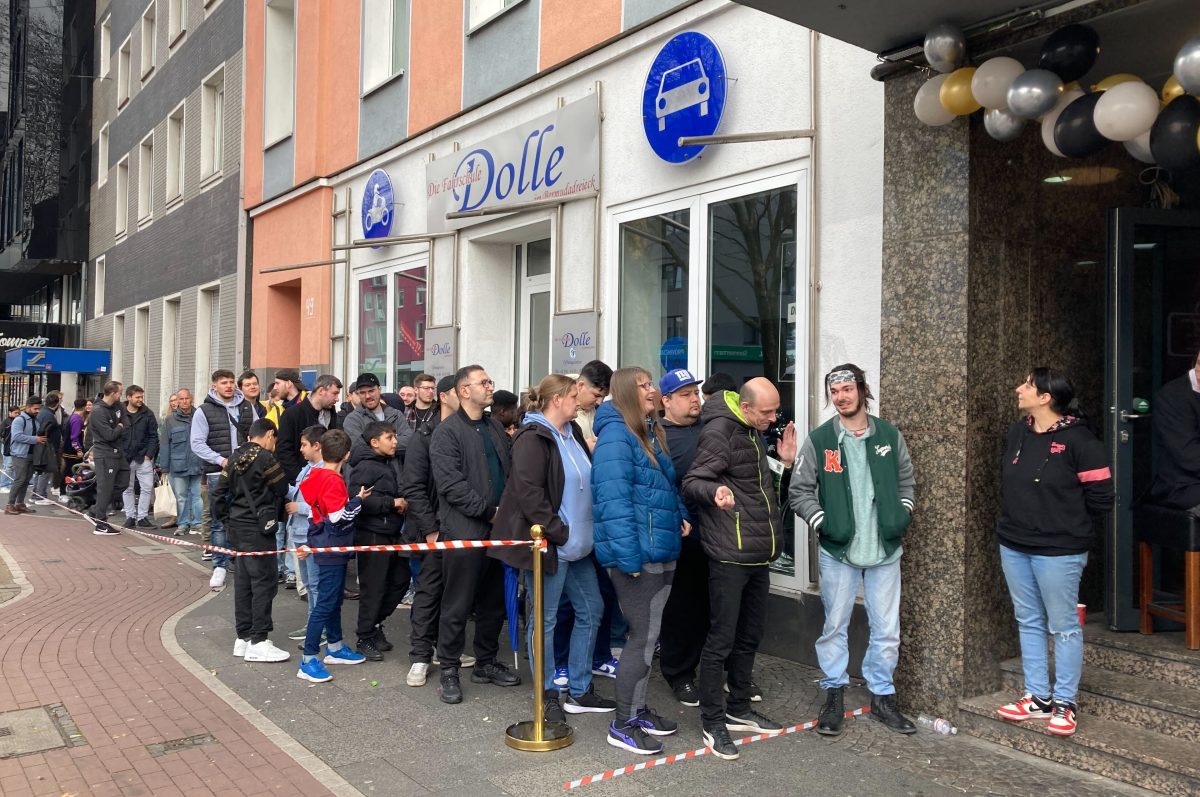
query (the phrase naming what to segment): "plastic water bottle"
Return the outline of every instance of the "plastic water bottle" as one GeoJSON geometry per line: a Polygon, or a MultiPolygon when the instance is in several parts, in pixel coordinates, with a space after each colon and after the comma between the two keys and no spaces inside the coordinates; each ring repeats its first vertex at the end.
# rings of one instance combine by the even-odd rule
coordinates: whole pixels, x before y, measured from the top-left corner
{"type": "Polygon", "coordinates": [[[938,717],[932,717],[922,714],[917,718],[917,724],[922,727],[929,729],[940,735],[950,735],[957,734],[957,728],[951,724],[948,720],[938,717]]]}

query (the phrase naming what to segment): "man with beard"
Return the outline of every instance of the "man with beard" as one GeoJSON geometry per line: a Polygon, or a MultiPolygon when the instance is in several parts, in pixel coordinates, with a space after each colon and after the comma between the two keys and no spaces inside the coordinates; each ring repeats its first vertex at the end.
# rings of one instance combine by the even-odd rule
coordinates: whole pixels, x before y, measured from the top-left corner
{"type": "Polygon", "coordinates": [[[824,676],[820,683],[827,695],[817,729],[821,735],[839,736],[844,726],[844,690],[848,682],[848,627],[860,583],[871,633],[861,670],[872,695],[871,716],[896,732],[910,734],[917,729],[897,708],[893,675],[900,651],[901,537],[911,520],[915,483],[911,460],[902,434],[889,423],[867,413],[872,396],[863,370],[852,363],[835,366],[823,381],[838,414],[814,430],[806,440],[798,456],[789,496],[792,509],[818,534],[820,549],[820,586],[825,615],[823,631],[814,648],[824,676]]]}
{"type": "Polygon", "coordinates": [[[126,419],[128,431],[123,440],[123,449],[129,466],[130,480],[122,495],[123,504],[126,517],[125,528],[159,528],[147,517],[154,488],[154,464],[159,448],[159,437],[157,420],[152,412],[144,405],[144,389],[132,384],[126,391],[126,419]],[[135,496],[135,479],[137,490],[135,496]]]}

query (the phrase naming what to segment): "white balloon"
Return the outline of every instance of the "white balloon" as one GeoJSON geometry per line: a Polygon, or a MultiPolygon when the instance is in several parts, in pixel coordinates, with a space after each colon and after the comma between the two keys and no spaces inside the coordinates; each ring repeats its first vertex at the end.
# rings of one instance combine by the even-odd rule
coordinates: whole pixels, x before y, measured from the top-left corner
{"type": "Polygon", "coordinates": [[[972,78],[971,89],[976,100],[987,109],[1007,109],[1007,92],[1015,78],[1025,71],[1020,62],[1010,57],[1002,56],[988,59],[978,67],[972,78]]]}
{"type": "Polygon", "coordinates": [[[1150,130],[1159,112],[1159,97],[1154,89],[1141,81],[1129,81],[1112,87],[1103,93],[1097,102],[1094,111],[1094,124],[1102,136],[1114,141],[1129,141],[1150,130]]]}
{"type": "Polygon", "coordinates": [[[1132,139],[1124,142],[1124,146],[1127,152],[1133,157],[1139,161],[1150,164],[1156,163],[1150,148],[1150,130],[1147,131],[1132,139]]]}
{"type": "Polygon", "coordinates": [[[1054,132],[1058,117],[1067,106],[1075,100],[1083,96],[1084,92],[1078,88],[1063,93],[1053,109],[1043,116],[1041,122],[1041,131],[1043,142],[1050,152],[1059,157],[1066,157],[1058,148],[1054,140],[1054,132]]]}
{"type": "Polygon", "coordinates": [[[914,98],[914,111],[918,119],[923,123],[930,126],[939,126],[944,125],[954,120],[956,116],[945,109],[940,102],[939,93],[942,85],[949,75],[940,74],[925,82],[918,90],[914,98]]]}

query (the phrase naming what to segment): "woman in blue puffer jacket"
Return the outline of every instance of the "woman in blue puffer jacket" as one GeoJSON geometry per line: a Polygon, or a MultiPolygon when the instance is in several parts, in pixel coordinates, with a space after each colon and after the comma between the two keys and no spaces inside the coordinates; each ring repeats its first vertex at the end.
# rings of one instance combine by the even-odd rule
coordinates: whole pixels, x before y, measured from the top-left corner
{"type": "Polygon", "coordinates": [[[640,754],[655,755],[662,751],[662,745],[651,737],[673,734],[679,726],[646,707],[645,699],[652,658],[683,537],[691,531],[686,511],[675,487],[674,469],[666,448],[663,430],[652,421],[657,405],[657,390],[651,375],[641,368],[622,368],[614,373],[610,382],[612,399],[597,410],[593,426],[597,436],[591,476],[593,499],[595,555],[610,574],[629,632],[616,677],[616,718],[609,729],[608,744],[640,754]]]}

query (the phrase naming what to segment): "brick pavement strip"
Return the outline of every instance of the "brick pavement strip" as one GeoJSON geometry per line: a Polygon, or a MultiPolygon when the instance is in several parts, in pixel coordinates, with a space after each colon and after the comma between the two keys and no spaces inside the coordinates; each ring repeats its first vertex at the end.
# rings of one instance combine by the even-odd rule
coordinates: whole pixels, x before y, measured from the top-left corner
{"type": "Polygon", "coordinates": [[[28,794],[211,795],[222,789],[254,793],[359,794],[324,765],[310,766],[317,760],[183,653],[174,640],[176,622],[199,601],[210,599],[206,572],[172,548],[149,556],[129,551],[147,542],[133,535],[97,538],[86,523],[55,509],[16,520],[0,519],[0,712],[62,703],[86,740],[85,745],[0,760],[0,793],[7,797],[28,794]],[[214,743],[154,757],[145,745],[211,732],[214,743]],[[230,755],[231,750],[249,751],[246,755],[230,755]]]}

